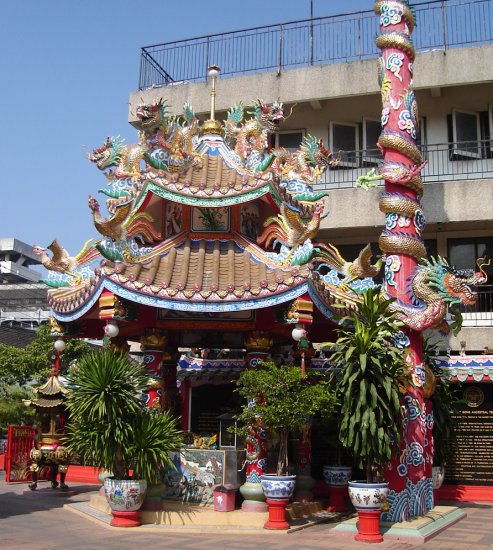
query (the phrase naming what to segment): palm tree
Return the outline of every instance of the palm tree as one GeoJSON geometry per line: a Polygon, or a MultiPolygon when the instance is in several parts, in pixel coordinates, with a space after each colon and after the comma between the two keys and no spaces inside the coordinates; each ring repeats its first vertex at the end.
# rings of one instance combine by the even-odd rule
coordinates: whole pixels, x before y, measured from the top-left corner
{"type": "Polygon", "coordinates": [[[123,355],[105,350],[84,355],[69,375],[70,392],[67,401],[67,406],[70,416],[66,438],[70,452],[82,455],[84,462],[111,471],[116,479],[129,479],[129,470],[133,469],[133,478],[153,482],[158,479],[158,467],[172,464],[168,453],[180,447],[181,443],[181,434],[170,412],[158,413],[147,410],[141,398],[146,385],[147,377],[142,366],[131,362],[123,355]]]}

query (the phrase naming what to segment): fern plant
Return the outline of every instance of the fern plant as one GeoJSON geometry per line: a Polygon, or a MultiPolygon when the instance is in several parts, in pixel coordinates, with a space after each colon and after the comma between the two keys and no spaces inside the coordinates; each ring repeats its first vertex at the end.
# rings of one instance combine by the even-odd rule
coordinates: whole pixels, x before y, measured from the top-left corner
{"type": "Polygon", "coordinates": [[[105,350],[84,355],[69,375],[70,392],[66,402],[70,417],[67,429],[66,442],[71,452],[81,455],[85,463],[111,471],[116,479],[129,479],[129,471],[133,468],[133,477],[151,482],[158,481],[158,467],[172,464],[168,453],[178,448],[181,444],[181,433],[177,427],[175,419],[169,411],[162,413],[155,413],[148,410],[143,403],[141,397],[146,386],[147,376],[142,366],[131,362],[123,355],[105,350]]]}
{"type": "Polygon", "coordinates": [[[403,351],[395,345],[395,338],[399,336],[403,324],[389,308],[393,300],[381,300],[379,292],[375,289],[369,289],[362,294],[362,301],[351,315],[339,318],[342,325],[337,331],[338,336],[331,359],[339,372],[333,375],[341,405],[339,438],[342,444],[353,456],[357,465],[365,470],[368,484],[372,481],[374,469],[379,470],[385,466],[399,448],[402,419],[399,388],[411,383],[403,351]]]}

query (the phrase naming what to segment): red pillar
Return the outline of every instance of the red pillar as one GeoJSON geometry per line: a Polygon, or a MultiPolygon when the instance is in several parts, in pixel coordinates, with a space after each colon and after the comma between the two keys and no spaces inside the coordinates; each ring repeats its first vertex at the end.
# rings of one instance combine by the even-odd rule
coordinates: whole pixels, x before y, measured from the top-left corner
{"type": "MultiPolygon", "coordinates": [[[[424,217],[420,203],[423,187],[419,174],[423,161],[416,143],[418,124],[417,104],[412,87],[413,67],[415,52],[410,39],[414,28],[414,18],[407,3],[399,0],[386,1],[378,0],[375,4],[375,11],[380,17],[380,34],[375,41],[381,50],[379,65],[379,76],[382,98],[382,131],[378,143],[384,159],[380,172],[385,181],[385,192],[380,202],[380,208],[386,217],[386,226],[379,239],[380,248],[386,255],[384,290],[403,307],[414,307],[409,290],[409,280],[413,274],[420,258],[427,255],[421,235],[424,228],[424,217]]],[[[390,487],[388,502],[390,508],[381,518],[390,521],[403,521],[409,518],[424,515],[432,506],[432,484],[425,465],[426,441],[426,414],[423,396],[424,371],[422,363],[422,334],[407,328],[404,332],[408,339],[410,369],[416,385],[403,396],[403,407],[405,412],[404,429],[399,456],[387,471],[387,477],[390,487]]]]}

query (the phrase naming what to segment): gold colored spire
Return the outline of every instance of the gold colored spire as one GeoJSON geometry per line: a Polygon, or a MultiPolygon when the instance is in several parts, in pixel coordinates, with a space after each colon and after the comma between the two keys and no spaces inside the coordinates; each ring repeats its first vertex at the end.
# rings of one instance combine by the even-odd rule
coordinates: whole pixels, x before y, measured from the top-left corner
{"type": "Polygon", "coordinates": [[[216,87],[216,80],[220,72],[220,68],[215,65],[211,65],[208,69],[208,73],[211,80],[211,106],[210,119],[204,122],[201,128],[201,135],[210,134],[222,134],[222,126],[220,122],[215,120],[215,109],[216,87]]]}

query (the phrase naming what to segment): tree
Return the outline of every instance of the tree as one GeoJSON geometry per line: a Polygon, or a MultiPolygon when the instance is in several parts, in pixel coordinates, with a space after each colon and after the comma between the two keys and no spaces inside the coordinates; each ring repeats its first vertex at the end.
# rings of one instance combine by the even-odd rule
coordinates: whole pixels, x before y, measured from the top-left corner
{"type": "MultiPolygon", "coordinates": [[[[53,350],[54,337],[50,335],[50,326],[47,322],[39,326],[36,338],[24,348],[19,348],[0,343],[0,388],[10,385],[23,386],[30,383],[36,383],[50,375],[52,364],[49,360],[53,350]]],[[[86,342],[76,339],[66,339],[66,348],[61,355],[61,373],[65,375],[70,364],[84,353],[92,349],[86,342]]]]}
{"type": "Polygon", "coordinates": [[[288,468],[288,435],[300,433],[304,425],[318,412],[322,412],[327,415],[331,413],[335,403],[334,391],[327,381],[323,380],[319,373],[310,370],[306,375],[302,373],[300,367],[284,365],[278,366],[271,362],[265,362],[255,369],[243,370],[237,383],[236,390],[246,401],[240,414],[236,417],[240,425],[245,427],[260,424],[268,430],[278,434],[280,439],[280,445],[277,466],[277,475],[287,474],[288,468]]]}

